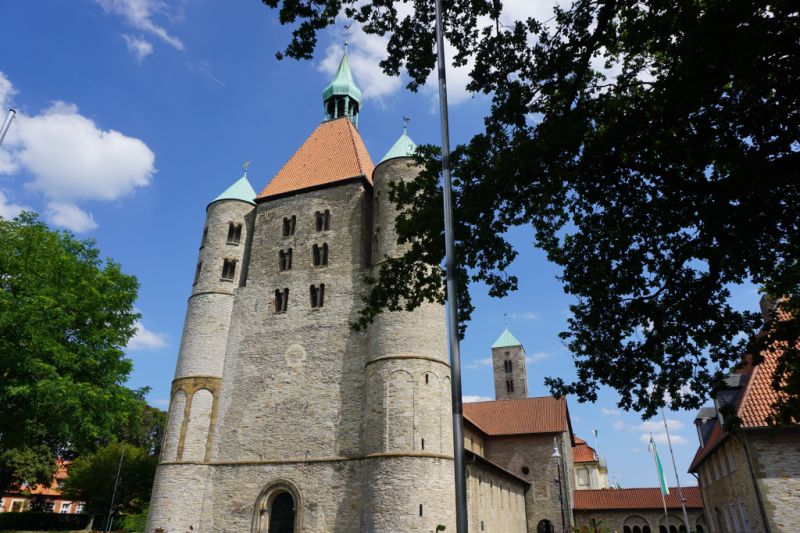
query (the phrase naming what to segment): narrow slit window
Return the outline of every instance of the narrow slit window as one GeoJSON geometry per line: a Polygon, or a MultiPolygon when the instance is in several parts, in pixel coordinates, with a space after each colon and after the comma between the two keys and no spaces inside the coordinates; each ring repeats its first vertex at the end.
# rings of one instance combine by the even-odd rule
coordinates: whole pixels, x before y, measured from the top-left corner
{"type": "Polygon", "coordinates": [[[292,266],[292,249],[288,248],[287,250],[279,250],[279,270],[284,271],[291,270],[292,266]]]}
{"type": "Polygon", "coordinates": [[[324,293],[325,285],[321,283],[319,286],[311,285],[310,288],[310,303],[312,308],[319,308],[323,307],[324,303],[324,293]]]}
{"type": "Polygon", "coordinates": [[[198,283],[202,270],[202,262],[198,262],[196,269],[194,280],[194,284],[198,283]]]}
{"type": "Polygon", "coordinates": [[[330,229],[330,210],[325,209],[323,216],[323,229],[327,231],[328,230],[330,229]]]}
{"type": "Polygon", "coordinates": [[[423,515],[423,506],[421,503],[419,506],[419,516],[422,517],[423,515]]]}
{"type": "Polygon", "coordinates": [[[291,236],[295,234],[296,222],[296,216],[292,215],[291,217],[283,217],[283,236],[286,237],[291,236]]]}
{"type": "Polygon", "coordinates": [[[426,372],[425,377],[425,383],[428,384],[429,382],[429,376],[426,372]]]}
{"type": "Polygon", "coordinates": [[[287,270],[291,270],[292,268],[292,248],[288,248],[286,252],[287,262],[287,270]]]}
{"type": "Polygon", "coordinates": [[[506,360],[504,361],[505,371],[507,373],[511,373],[513,368],[512,363],[510,360],[506,360]]]}
{"type": "Polygon", "coordinates": [[[320,247],[316,244],[315,243],[312,247],[312,261],[314,266],[320,266],[321,262],[321,252],[320,247]]]}
{"type": "Polygon", "coordinates": [[[200,248],[203,248],[205,245],[207,240],[208,232],[208,227],[205,227],[203,231],[200,248]]]}
{"type": "Polygon", "coordinates": [[[425,448],[425,442],[424,438],[422,439],[421,440],[421,449],[424,450],[425,448]]]}
{"type": "Polygon", "coordinates": [[[234,278],[236,266],[236,260],[229,259],[225,259],[223,265],[222,275],[222,279],[228,280],[232,280],[234,278]]]}
{"type": "Polygon", "coordinates": [[[318,232],[323,230],[323,215],[320,211],[316,211],[315,214],[315,228],[317,232],[318,232]]]}
{"type": "Polygon", "coordinates": [[[327,266],[328,264],[328,247],[327,243],[322,244],[321,262],[321,266],[327,266]]]}
{"type": "Polygon", "coordinates": [[[227,243],[232,244],[239,244],[241,239],[242,228],[242,224],[229,223],[229,228],[227,240],[227,243]]]}
{"type": "Polygon", "coordinates": [[[274,297],[274,303],[275,313],[282,313],[287,311],[288,305],[289,290],[290,289],[286,288],[281,291],[280,289],[275,290],[274,297]]]}

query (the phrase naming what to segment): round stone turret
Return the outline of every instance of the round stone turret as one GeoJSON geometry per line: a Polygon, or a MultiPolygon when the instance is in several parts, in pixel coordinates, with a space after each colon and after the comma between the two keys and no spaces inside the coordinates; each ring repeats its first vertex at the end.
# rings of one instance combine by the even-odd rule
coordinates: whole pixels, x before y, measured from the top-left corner
{"type": "MultiPolygon", "coordinates": [[[[362,437],[364,454],[372,458],[367,475],[370,503],[363,518],[365,531],[428,531],[433,517],[449,529],[453,528],[454,500],[452,485],[440,481],[453,477],[450,367],[447,360],[444,305],[427,303],[414,311],[385,312],[377,316],[370,328],[366,370],[366,395],[362,437]]],[[[420,170],[411,156],[415,146],[405,132],[374,171],[372,262],[373,275],[377,275],[382,263],[389,258],[402,255],[410,244],[398,244],[395,226],[397,211],[389,199],[390,183],[415,179],[420,170]]]]}

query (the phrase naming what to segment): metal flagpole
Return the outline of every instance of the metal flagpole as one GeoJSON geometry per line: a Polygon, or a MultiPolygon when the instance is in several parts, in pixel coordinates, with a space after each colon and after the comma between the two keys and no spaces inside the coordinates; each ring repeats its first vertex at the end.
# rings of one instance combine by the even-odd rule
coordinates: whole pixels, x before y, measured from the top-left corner
{"type": "Polygon", "coordinates": [[[691,531],[691,530],[685,504],[685,499],[682,493],[682,489],[680,483],[673,450],[671,443],[671,438],[669,433],[667,421],[664,413],[664,409],[662,407],[661,412],[667,438],[677,485],[679,499],[681,504],[684,523],[687,531],[691,531]]]}
{"type": "MultiPolygon", "coordinates": [[[[670,525],[665,498],[665,494],[661,488],[662,481],[663,480],[659,479],[659,491],[661,495],[663,507],[667,530],[669,530],[670,525]]],[[[661,475],[659,468],[658,460],[656,456],[655,447],[653,437],[651,432],[650,434],[650,450],[653,457],[657,472],[660,477],[661,475]]]]}
{"type": "Polygon", "coordinates": [[[104,529],[104,533],[109,533],[111,526],[113,507],[115,502],[115,498],[120,476],[124,455],[124,444],[122,447],[121,454],[116,477],[107,519],[106,523],[106,527],[104,529]]]}
{"type": "Polygon", "coordinates": [[[458,333],[458,313],[453,226],[452,191],[450,168],[449,122],[448,113],[443,29],[442,0],[435,0],[435,13],[441,137],[443,192],[445,235],[447,307],[447,324],[451,370],[452,408],[454,447],[456,524],[456,533],[468,533],[466,482],[463,429],[463,414],[460,357],[458,333]]]}
{"type": "Polygon", "coordinates": [[[15,109],[9,109],[8,113],[0,130],[0,146],[1,146],[8,130],[9,130],[11,123],[15,117],[16,113],[15,109]]]}

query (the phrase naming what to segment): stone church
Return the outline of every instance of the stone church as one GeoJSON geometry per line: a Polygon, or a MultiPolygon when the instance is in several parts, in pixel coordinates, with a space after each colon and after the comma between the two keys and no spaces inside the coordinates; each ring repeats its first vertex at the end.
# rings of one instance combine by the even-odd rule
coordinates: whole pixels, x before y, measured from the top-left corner
{"type": "MultiPolygon", "coordinates": [[[[364,279],[387,260],[404,252],[393,227],[397,212],[388,198],[391,183],[413,179],[419,171],[411,157],[416,147],[405,131],[375,166],[357,128],[362,99],[344,55],[333,82],[323,91],[324,119],[258,195],[244,175],[208,205],[171,395],[167,427],[151,501],[147,532],[383,532],[388,533],[455,531],[450,373],[443,306],[428,303],[415,311],[380,314],[366,332],[353,332],[350,327],[363,305],[364,279]]],[[[502,533],[558,531],[573,524],[574,451],[582,442],[573,435],[566,400],[549,397],[528,398],[525,350],[507,329],[492,347],[496,401],[465,404],[465,434],[470,530],[502,533]]]]}

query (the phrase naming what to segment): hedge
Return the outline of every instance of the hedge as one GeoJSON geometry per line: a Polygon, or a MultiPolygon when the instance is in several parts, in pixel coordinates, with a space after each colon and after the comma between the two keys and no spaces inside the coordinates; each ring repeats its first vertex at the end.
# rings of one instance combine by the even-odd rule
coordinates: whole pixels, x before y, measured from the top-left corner
{"type": "Polygon", "coordinates": [[[6,512],[0,514],[0,530],[29,530],[69,531],[80,530],[87,528],[92,517],[87,514],[66,514],[47,512],[6,512]]]}

